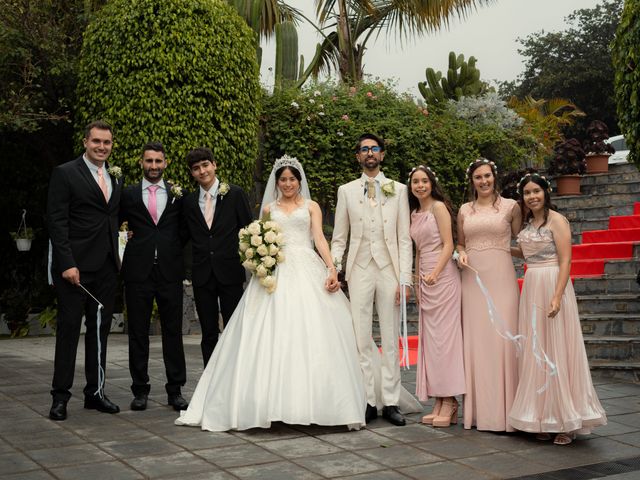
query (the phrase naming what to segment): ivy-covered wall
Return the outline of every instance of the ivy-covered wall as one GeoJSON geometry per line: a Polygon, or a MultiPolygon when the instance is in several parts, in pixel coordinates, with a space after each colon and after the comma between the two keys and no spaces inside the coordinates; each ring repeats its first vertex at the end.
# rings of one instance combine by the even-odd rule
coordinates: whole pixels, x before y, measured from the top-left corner
{"type": "Polygon", "coordinates": [[[260,93],[254,34],[233,9],[221,0],[112,0],[106,4],[86,30],[81,55],[77,93],[78,105],[76,124],[78,133],[91,120],[103,119],[111,123],[115,131],[115,143],[111,161],[123,168],[128,184],[140,178],[139,158],[142,145],[150,139],[164,142],[169,162],[166,177],[184,185],[191,181],[184,159],[190,149],[201,146],[211,147],[218,161],[219,175],[225,179],[249,189],[253,183],[252,175],[257,149],[257,121],[260,93]]]}

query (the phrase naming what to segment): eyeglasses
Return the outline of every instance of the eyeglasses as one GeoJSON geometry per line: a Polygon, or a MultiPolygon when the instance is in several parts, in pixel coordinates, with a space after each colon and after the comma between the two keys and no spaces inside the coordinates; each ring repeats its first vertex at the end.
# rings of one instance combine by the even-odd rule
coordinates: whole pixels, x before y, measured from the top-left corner
{"type": "Polygon", "coordinates": [[[358,149],[358,153],[364,154],[368,154],[370,150],[373,153],[378,153],[382,151],[381,147],[379,146],[363,146],[358,149]]]}

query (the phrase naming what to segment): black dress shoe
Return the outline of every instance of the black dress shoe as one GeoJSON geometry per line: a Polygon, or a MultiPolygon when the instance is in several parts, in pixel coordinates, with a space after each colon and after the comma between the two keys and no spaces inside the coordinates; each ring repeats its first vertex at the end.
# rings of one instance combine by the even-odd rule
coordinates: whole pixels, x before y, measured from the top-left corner
{"type": "Polygon", "coordinates": [[[132,401],[130,406],[131,410],[141,411],[142,410],[146,410],[147,406],[147,402],[148,396],[147,394],[138,394],[140,395],[136,395],[132,401]]]}
{"type": "Polygon", "coordinates": [[[175,395],[169,395],[168,398],[168,405],[172,406],[176,411],[186,410],[188,407],[188,402],[180,395],[182,394],[177,394],[175,395]]]}
{"type": "Polygon", "coordinates": [[[67,407],[66,409],[67,402],[63,400],[53,400],[53,402],[49,414],[49,418],[55,421],[61,421],[66,420],[67,416],[67,407]]]}
{"type": "Polygon", "coordinates": [[[404,426],[406,423],[404,416],[400,413],[397,406],[384,406],[383,408],[382,415],[385,419],[394,425],[399,426],[404,426]]]}
{"type": "Polygon", "coordinates": [[[112,402],[105,396],[101,398],[98,396],[86,396],[84,402],[84,409],[94,409],[104,413],[108,413],[113,414],[117,413],[121,410],[117,405],[112,402]]]}
{"type": "Polygon", "coordinates": [[[367,404],[365,415],[365,422],[368,423],[377,418],[378,414],[377,408],[376,407],[369,404],[367,404]]]}

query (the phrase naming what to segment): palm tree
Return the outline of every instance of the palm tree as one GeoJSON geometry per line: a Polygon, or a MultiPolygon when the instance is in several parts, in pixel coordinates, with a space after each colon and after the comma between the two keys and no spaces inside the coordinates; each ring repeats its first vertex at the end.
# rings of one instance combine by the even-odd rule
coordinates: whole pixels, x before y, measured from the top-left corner
{"type": "Polygon", "coordinates": [[[298,10],[288,5],[281,0],[227,0],[227,3],[235,8],[239,14],[258,35],[259,37],[268,39],[274,34],[276,25],[286,21],[298,22],[299,16],[298,10]]]}
{"type": "Polygon", "coordinates": [[[333,68],[338,72],[342,81],[351,84],[361,80],[363,75],[362,62],[367,43],[373,36],[377,37],[382,32],[395,30],[402,41],[414,36],[419,36],[436,31],[447,26],[451,17],[456,16],[463,19],[472,10],[494,0],[316,0],[316,11],[319,23],[325,29],[336,29],[326,36],[310,65],[315,76],[322,71],[330,73],[333,68]]]}

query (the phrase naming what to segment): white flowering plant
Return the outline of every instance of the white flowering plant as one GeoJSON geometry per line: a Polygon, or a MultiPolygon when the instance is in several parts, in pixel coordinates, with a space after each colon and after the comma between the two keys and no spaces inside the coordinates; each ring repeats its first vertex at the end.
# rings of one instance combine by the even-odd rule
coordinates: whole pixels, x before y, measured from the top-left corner
{"type": "Polygon", "coordinates": [[[260,284],[270,293],[274,293],[276,286],[275,270],[277,265],[283,262],[285,258],[282,249],[284,242],[283,235],[280,226],[275,222],[267,218],[255,221],[239,231],[239,254],[243,266],[259,279],[260,284]]]}

